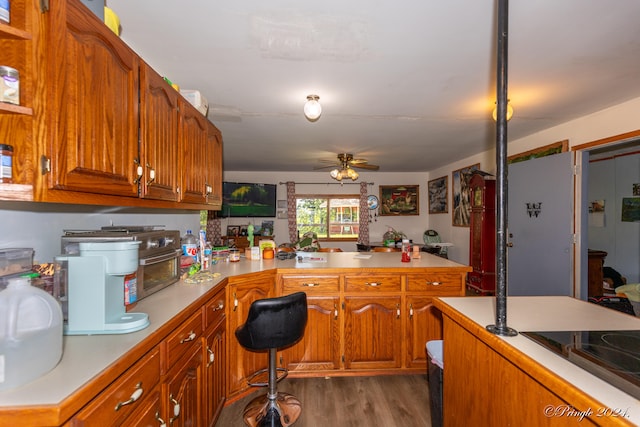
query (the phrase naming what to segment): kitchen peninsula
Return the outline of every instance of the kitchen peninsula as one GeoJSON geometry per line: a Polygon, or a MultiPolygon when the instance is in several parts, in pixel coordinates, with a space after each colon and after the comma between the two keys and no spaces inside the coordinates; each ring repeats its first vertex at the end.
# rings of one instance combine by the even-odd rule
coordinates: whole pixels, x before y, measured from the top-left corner
{"type": "Polygon", "coordinates": [[[303,259],[246,261],[216,264],[212,270],[220,275],[210,282],[194,284],[181,281],[138,302],[133,311],[148,313],[151,324],[143,331],[120,335],[65,336],[62,360],[56,368],[42,377],[19,388],[0,392],[0,425],[58,426],[68,423],[72,425],[137,425],[142,422],[153,424],[181,417],[183,424],[212,426],[224,401],[239,398],[247,389],[245,378],[266,364],[266,356],[244,351],[237,345],[233,331],[245,318],[252,300],[304,290],[308,294],[309,320],[303,341],[282,352],[281,362],[289,368],[291,376],[373,375],[394,373],[425,372],[427,363],[424,342],[441,337],[441,319],[432,302],[436,296],[464,296],[464,280],[469,267],[429,254],[403,264],[398,253],[343,253],[312,253],[303,259]]]}
{"type": "Polygon", "coordinates": [[[505,337],[494,335],[486,330],[487,325],[495,324],[495,297],[458,298],[448,297],[436,299],[435,304],[443,313],[444,341],[443,417],[446,425],[492,425],[565,426],[590,425],[615,426],[640,425],[640,401],[549,350],[523,334],[529,332],[552,331],[640,331],[640,319],[593,304],[568,297],[543,296],[539,297],[509,297],[507,304],[507,325],[520,333],[515,337],[505,337]]]}

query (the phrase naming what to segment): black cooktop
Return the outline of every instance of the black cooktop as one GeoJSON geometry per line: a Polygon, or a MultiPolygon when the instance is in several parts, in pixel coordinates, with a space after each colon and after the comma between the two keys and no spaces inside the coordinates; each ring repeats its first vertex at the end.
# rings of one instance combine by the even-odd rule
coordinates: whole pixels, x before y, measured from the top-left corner
{"type": "Polygon", "coordinates": [[[640,400],[640,330],[630,330],[628,331],[564,331],[522,332],[521,334],[537,342],[557,354],[634,397],[640,400]]]}

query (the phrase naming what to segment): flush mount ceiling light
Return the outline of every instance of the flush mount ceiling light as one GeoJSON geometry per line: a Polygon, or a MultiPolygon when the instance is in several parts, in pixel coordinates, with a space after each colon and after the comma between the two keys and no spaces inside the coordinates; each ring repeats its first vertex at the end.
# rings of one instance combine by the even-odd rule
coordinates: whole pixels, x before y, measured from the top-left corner
{"type": "Polygon", "coordinates": [[[359,177],[359,175],[355,170],[350,168],[348,166],[340,170],[336,168],[330,172],[330,176],[338,181],[342,181],[342,179],[349,178],[354,181],[359,177]]]}
{"type": "Polygon", "coordinates": [[[322,110],[321,106],[319,102],[319,95],[308,95],[306,103],[304,105],[304,113],[307,119],[313,122],[318,120],[321,114],[322,110]]]}
{"type": "MultiPolygon", "coordinates": [[[[510,103],[510,100],[507,100],[507,104],[506,119],[508,122],[512,117],[514,112],[513,108],[510,103]]],[[[497,121],[497,103],[496,101],[496,106],[493,111],[492,114],[494,121],[497,121]]]]}

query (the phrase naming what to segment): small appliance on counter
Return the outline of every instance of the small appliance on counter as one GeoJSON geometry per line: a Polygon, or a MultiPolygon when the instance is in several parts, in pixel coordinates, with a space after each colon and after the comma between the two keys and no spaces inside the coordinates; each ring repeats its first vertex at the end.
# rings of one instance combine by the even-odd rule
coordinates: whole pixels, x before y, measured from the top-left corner
{"type": "Polygon", "coordinates": [[[67,319],[64,326],[64,335],[118,334],[129,333],[143,329],[150,324],[147,313],[125,312],[125,290],[128,286],[127,281],[135,280],[138,267],[138,256],[140,241],[104,241],[102,242],[80,242],[78,255],[62,255],[54,258],[59,265],[57,269],[59,288],[58,295],[67,319]]]}

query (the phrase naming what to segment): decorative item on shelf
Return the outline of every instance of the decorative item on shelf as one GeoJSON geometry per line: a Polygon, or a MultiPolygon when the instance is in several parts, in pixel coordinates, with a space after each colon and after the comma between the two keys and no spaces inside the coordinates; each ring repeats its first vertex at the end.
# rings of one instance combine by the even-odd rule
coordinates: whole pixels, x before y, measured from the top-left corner
{"type": "Polygon", "coordinates": [[[307,100],[304,106],[304,112],[305,116],[309,121],[314,122],[318,120],[322,112],[322,108],[319,102],[319,95],[307,95],[307,100]]]}
{"type": "MultiPolygon", "coordinates": [[[[506,115],[506,120],[508,121],[512,118],[514,111],[509,99],[507,100],[506,115]]],[[[496,106],[493,111],[492,114],[493,120],[497,122],[497,103],[496,101],[496,106]]]]}

